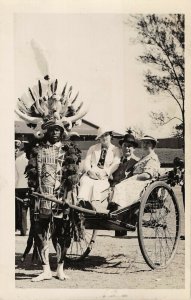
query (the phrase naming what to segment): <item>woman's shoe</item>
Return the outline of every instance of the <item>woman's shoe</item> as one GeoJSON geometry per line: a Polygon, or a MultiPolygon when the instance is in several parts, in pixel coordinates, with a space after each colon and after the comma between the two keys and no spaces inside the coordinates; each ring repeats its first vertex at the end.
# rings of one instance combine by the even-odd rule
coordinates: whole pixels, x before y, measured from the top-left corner
{"type": "Polygon", "coordinates": [[[109,202],[107,208],[110,212],[112,212],[118,210],[120,207],[121,206],[114,202],[109,202]]]}
{"type": "Polygon", "coordinates": [[[118,237],[128,236],[127,235],[127,231],[123,230],[119,231],[116,230],[115,232],[115,236],[118,237]]]}

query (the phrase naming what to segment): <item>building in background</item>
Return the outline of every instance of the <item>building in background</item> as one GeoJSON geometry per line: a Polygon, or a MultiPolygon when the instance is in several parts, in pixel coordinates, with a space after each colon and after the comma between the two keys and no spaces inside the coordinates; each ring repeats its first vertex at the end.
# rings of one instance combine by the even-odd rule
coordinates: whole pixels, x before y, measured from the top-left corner
{"type": "MultiPolygon", "coordinates": [[[[99,126],[88,121],[84,119],[83,118],[81,126],[77,127],[73,127],[73,131],[77,132],[80,136],[80,137],[74,136],[71,138],[75,141],[78,141],[81,150],[87,150],[91,145],[95,143],[95,138],[97,134],[97,130],[99,126]]],[[[15,121],[15,139],[17,139],[23,141],[29,141],[33,139],[33,129],[29,127],[22,121],[15,121]]],[[[182,141],[180,138],[172,137],[167,137],[169,138],[164,138],[158,139],[159,143],[157,144],[157,148],[162,148],[181,149],[182,147],[182,141]]],[[[113,143],[117,145],[118,144],[118,140],[121,138],[122,134],[120,133],[114,132],[113,135],[113,143]]]]}
{"type": "MultiPolygon", "coordinates": [[[[84,119],[83,118],[81,126],[79,126],[73,127],[73,131],[77,132],[80,136],[74,136],[70,138],[77,143],[84,156],[86,151],[88,150],[90,146],[96,143],[95,138],[97,135],[97,130],[99,126],[92,123],[84,119]]],[[[22,121],[15,121],[15,139],[17,139],[23,141],[31,141],[33,138],[33,129],[29,127],[22,121]]],[[[118,140],[121,138],[122,134],[115,132],[113,134],[113,139],[112,143],[116,145],[118,145],[118,140]]]]}

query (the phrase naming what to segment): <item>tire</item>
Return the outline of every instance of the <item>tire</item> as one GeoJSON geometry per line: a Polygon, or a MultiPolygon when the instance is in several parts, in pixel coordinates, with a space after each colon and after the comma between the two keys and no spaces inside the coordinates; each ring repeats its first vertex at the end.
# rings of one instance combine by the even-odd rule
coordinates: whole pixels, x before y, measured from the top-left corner
{"type": "Polygon", "coordinates": [[[142,197],[140,207],[139,213],[138,228],[138,239],[140,248],[145,261],[152,269],[163,269],[167,267],[171,262],[176,252],[180,235],[180,211],[177,199],[173,191],[170,186],[160,180],[151,184],[146,190],[142,197]]]}
{"type": "Polygon", "coordinates": [[[71,226],[71,241],[70,246],[67,251],[66,257],[66,261],[73,262],[81,261],[87,256],[88,256],[94,245],[97,232],[96,230],[88,229],[85,228],[85,219],[83,214],[81,213],[76,212],[75,210],[71,210],[70,216],[71,226]],[[79,227],[79,225],[80,217],[83,224],[83,225],[79,227]]]}

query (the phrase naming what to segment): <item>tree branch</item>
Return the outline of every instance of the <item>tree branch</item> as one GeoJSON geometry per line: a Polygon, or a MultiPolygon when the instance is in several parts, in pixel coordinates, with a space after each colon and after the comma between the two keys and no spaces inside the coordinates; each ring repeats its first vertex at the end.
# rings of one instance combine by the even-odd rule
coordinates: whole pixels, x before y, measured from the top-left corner
{"type": "Polygon", "coordinates": [[[162,124],[165,125],[172,121],[174,119],[176,119],[182,122],[182,119],[181,119],[177,117],[172,117],[174,118],[171,118],[167,121],[162,124]]]}
{"type": "Polygon", "coordinates": [[[184,102],[184,95],[179,81],[178,77],[174,68],[174,67],[173,63],[172,63],[170,58],[166,52],[166,50],[164,50],[161,46],[162,51],[163,50],[167,57],[172,67],[172,69],[173,71],[178,84],[178,86],[180,90],[181,95],[184,102]]]}
{"type": "MultiPolygon", "coordinates": [[[[160,31],[156,30],[156,33],[158,33],[158,37],[160,41],[160,42],[157,41],[156,36],[157,35],[153,36],[151,35],[148,29],[147,23],[145,20],[144,25],[145,23],[145,29],[146,27],[147,31],[146,33],[149,38],[150,39],[161,49],[167,58],[170,64],[175,77],[181,94],[181,96],[184,102],[184,96],[183,91],[178,78],[176,71],[175,72],[174,66],[166,50],[167,49],[164,49],[162,45],[163,41],[162,42],[159,34],[159,32],[160,31]]],[[[154,16],[153,17],[152,19],[155,23],[156,27],[158,27],[158,25],[154,16]]]]}
{"type": "Polygon", "coordinates": [[[178,86],[180,90],[181,95],[184,102],[184,95],[179,81],[178,77],[174,68],[174,66],[166,50],[166,49],[163,48],[162,44],[161,44],[162,42],[160,38],[160,35],[158,34],[159,39],[161,43],[158,42],[152,35],[151,36],[149,32],[147,29],[147,33],[150,39],[153,40],[154,44],[155,42],[156,44],[163,52],[166,56],[172,68],[174,74],[177,81],[178,86]]]}
{"type": "Polygon", "coordinates": [[[174,99],[177,103],[181,111],[181,112],[183,116],[183,109],[177,98],[176,98],[170,89],[166,89],[166,91],[170,92],[169,93],[174,99]]]}

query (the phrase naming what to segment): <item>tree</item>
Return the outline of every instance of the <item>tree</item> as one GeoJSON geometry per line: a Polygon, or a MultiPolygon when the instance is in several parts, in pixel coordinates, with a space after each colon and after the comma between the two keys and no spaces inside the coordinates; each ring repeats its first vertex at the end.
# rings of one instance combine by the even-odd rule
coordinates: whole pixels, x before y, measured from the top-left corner
{"type": "Polygon", "coordinates": [[[132,126],[134,127],[129,127],[126,129],[126,133],[130,134],[134,134],[135,138],[140,139],[145,135],[143,130],[140,128],[136,126],[132,126]]]}
{"type": "Polygon", "coordinates": [[[169,95],[172,100],[178,105],[180,113],[180,117],[166,115],[162,112],[158,113],[151,113],[151,117],[161,125],[168,123],[173,119],[179,119],[179,134],[182,128],[182,136],[184,136],[185,119],[184,118],[184,102],[185,98],[184,85],[184,15],[179,14],[159,15],[153,14],[151,15],[140,15],[132,16],[135,22],[134,25],[136,27],[138,34],[138,41],[145,46],[145,51],[143,55],[140,55],[139,60],[148,66],[148,70],[145,74],[145,86],[148,92],[153,95],[161,93],[169,95]]]}
{"type": "Polygon", "coordinates": [[[173,127],[172,136],[179,138],[183,138],[184,136],[184,128],[183,124],[182,119],[181,119],[177,117],[170,117],[168,113],[160,112],[151,112],[150,115],[151,119],[152,117],[153,122],[156,127],[162,126],[166,124],[167,124],[173,120],[179,120],[177,121],[181,122],[173,127]]]}

